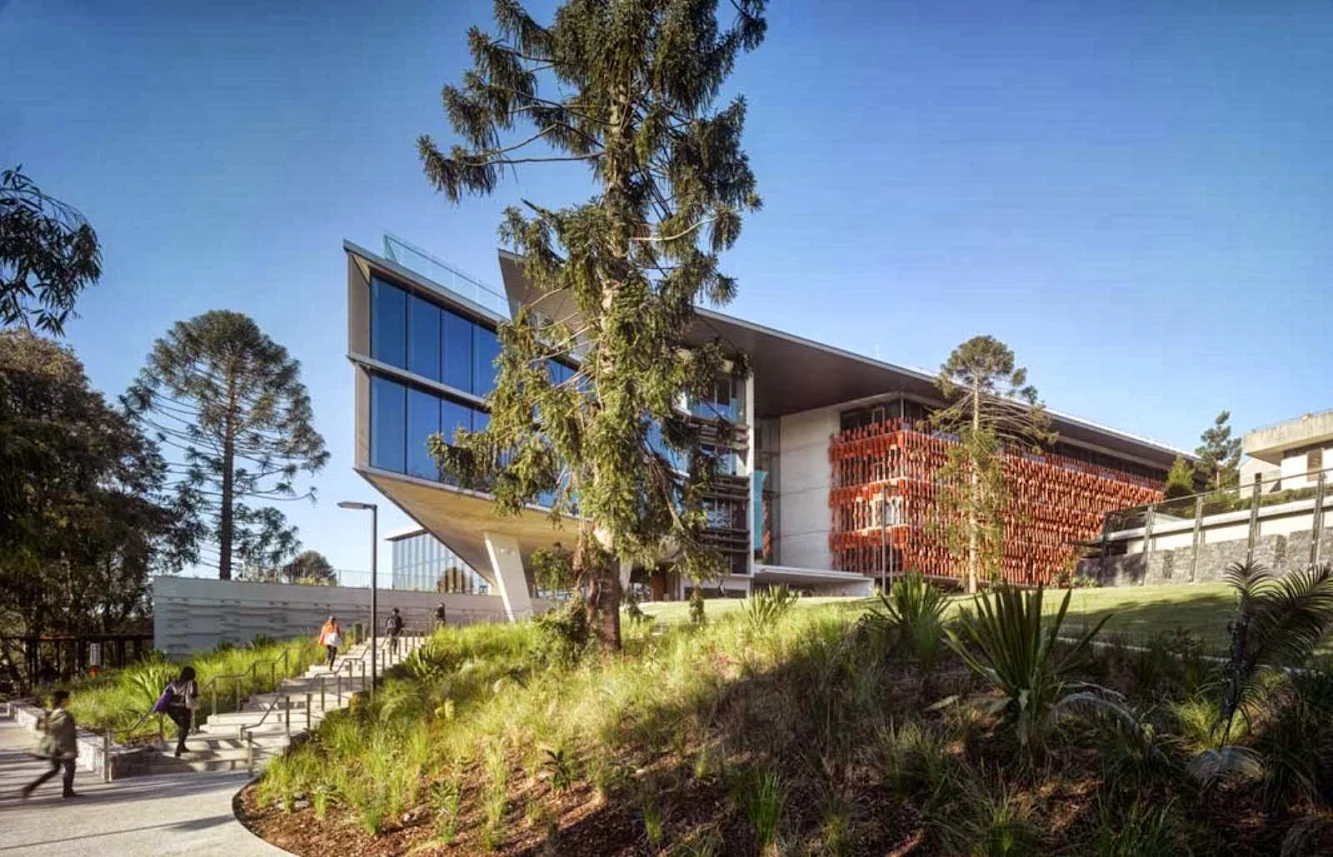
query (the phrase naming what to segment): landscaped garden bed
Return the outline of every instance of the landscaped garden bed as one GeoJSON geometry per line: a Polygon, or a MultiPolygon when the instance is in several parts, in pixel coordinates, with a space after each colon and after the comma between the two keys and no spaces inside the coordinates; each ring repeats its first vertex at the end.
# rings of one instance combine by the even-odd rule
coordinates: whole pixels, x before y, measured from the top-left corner
{"type": "MultiPolygon", "coordinates": [[[[933,616],[903,591],[873,613],[827,604],[793,609],[756,600],[698,627],[683,623],[627,623],[624,652],[606,656],[571,643],[570,621],[446,630],[395,672],[373,701],[353,714],[332,715],[309,742],[278,761],[240,800],[241,818],[262,836],[295,854],[774,854],[1035,854],[1162,855],[1324,853],[1332,841],[1323,801],[1333,783],[1333,681],[1322,671],[1233,673],[1205,653],[1219,647],[1165,622],[1146,645],[1080,646],[1092,625],[1059,610],[1064,593],[1047,593],[1039,606],[1019,595],[992,597],[989,615],[955,623],[947,600],[933,616]],[[952,623],[953,648],[930,622],[952,623]],[[1231,700],[1237,716],[1221,716],[1231,700]]],[[[1223,632],[1237,598],[1228,595],[1217,612],[1223,632]]],[[[1276,633],[1258,618],[1251,639],[1276,633]]]]}

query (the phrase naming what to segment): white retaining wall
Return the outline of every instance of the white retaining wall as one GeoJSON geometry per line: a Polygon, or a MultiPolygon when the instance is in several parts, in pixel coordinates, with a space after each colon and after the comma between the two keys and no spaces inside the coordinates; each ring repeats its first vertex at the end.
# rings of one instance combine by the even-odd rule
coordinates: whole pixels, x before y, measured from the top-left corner
{"type": "MultiPolygon", "coordinates": [[[[154,625],[154,647],[174,656],[213,648],[224,641],[242,645],[260,635],[281,640],[307,634],[314,636],[328,615],[335,615],[346,631],[358,622],[368,627],[370,610],[369,589],[272,583],[257,583],[181,577],[160,577],[153,579],[154,625]]],[[[381,625],[394,606],[399,608],[409,629],[431,629],[436,606],[443,600],[450,625],[506,621],[506,614],[499,596],[382,590],[377,594],[381,625]]],[[[543,612],[550,605],[533,599],[535,612],[543,612]]]]}

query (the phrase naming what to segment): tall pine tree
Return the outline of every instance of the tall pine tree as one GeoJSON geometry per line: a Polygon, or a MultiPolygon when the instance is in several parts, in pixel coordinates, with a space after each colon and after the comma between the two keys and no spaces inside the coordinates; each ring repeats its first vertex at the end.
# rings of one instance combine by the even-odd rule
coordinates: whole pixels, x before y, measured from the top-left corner
{"type": "Polygon", "coordinates": [[[545,490],[557,491],[556,511],[578,515],[571,571],[587,588],[589,618],[604,648],[620,646],[618,561],[655,562],[669,544],[683,574],[699,580],[721,570],[721,557],[701,540],[707,523],[703,497],[717,461],[700,449],[699,432],[676,411],[680,393],[706,399],[721,375],[744,368],[729,363],[719,343],[688,346],[684,338],[700,299],[725,305],[737,284],[719,271],[718,256],[739,238],[743,213],[759,209],[755,178],[740,144],[746,104],[739,96],[717,112],[712,107],[739,54],[759,46],[765,33],[764,0],[728,0],[729,24],[721,25],[715,0],[570,0],[558,9],[551,24],[538,23],[516,0],[496,0],[496,35],[472,28],[468,39],[475,67],[443,92],[444,112],[465,143],[444,154],[428,136],[418,142],[429,182],[456,203],[464,193],[491,194],[508,167],[535,162],[569,161],[584,166],[595,187],[588,201],[558,209],[531,202],[507,209],[499,235],[525,259],[525,274],[538,294],[567,293],[578,310],[568,318],[552,319],[524,307],[500,330],[502,350],[489,427],[432,447],[442,466],[470,485],[485,484],[495,493],[500,512],[513,512],[545,490]],[[546,361],[560,356],[578,361],[579,372],[564,383],[554,383],[546,361]],[[665,447],[689,464],[681,475],[653,439],[659,430],[665,447]]]}
{"type": "Polygon", "coordinates": [[[1164,494],[1167,499],[1171,499],[1189,496],[1195,493],[1195,470],[1185,458],[1179,454],[1175,459],[1167,477],[1164,487],[1164,494]]]}
{"type": "Polygon", "coordinates": [[[1048,417],[1038,399],[1037,390],[1026,382],[1026,370],[1016,366],[1013,350],[992,336],[976,336],[958,346],[942,366],[936,383],[949,404],[931,417],[936,428],[958,435],[958,443],[950,448],[947,461],[938,478],[945,488],[940,495],[939,527],[952,554],[964,556],[966,568],[965,584],[969,593],[976,591],[981,576],[997,577],[1003,550],[1003,522],[1008,499],[1003,457],[1005,449],[1054,443],[1048,417]]]}
{"type": "Polygon", "coordinates": [[[205,540],[215,545],[203,558],[216,562],[221,580],[231,579],[236,560],[244,567],[271,567],[292,556],[299,545],[295,530],[271,502],[315,497],[314,489],[298,490],[296,481],[302,471],[313,475],[329,460],[323,437],[314,429],[309,393],[300,379],[300,364],[243,313],[216,310],[176,324],[156,344],[124,402],[174,455],[175,483],[183,502],[205,523],[205,540]]]}
{"type": "Polygon", "coordinates": [[[1239,482],[1239,467],[1242,443],[1241,438],[1233,438],[1229,422],[1230,412],[1225,410],[1218,414],[1212,425],[1201,434],[1201,445],[1196,448],[1196,471],[1208,490],[1218,490],[1236,487],[1239,482]]]}

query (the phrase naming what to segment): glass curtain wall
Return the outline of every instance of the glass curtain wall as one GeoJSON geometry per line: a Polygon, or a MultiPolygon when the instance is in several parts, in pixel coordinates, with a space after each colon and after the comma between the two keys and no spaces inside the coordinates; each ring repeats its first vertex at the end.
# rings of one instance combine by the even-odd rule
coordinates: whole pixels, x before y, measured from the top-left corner
{"type": "Polygon", "coordinates": [[[493,327],[437,305],[379,278],[372,278],[370,312],[371,319],[371,358],[440,383],[482,398],[494,389],[496,372],[495,361],[501,352],[498,338],[493,327]]]}
{"type": "Polygon", "coordinates": [[[423,533],[392,542],[392,587],[396,590],[470,594],[489,594],[489,586],[481,576],[444,544],[428,533],[423,533]]]}

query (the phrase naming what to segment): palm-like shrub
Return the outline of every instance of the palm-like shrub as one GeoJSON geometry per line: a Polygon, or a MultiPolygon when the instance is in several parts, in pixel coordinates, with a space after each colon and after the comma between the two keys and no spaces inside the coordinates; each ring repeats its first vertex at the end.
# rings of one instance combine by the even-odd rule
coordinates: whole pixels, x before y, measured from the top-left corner
{"type": "Polygon", "coordinates": [[[944,648],[944,628],[943,617],[948,601],[946,593],[917,573],[910,573],[891,585],[888,593],[878,593],[881,609],[871,609],[872,620],[884,629],[891,645],[901,650],[911,651],[917,657],[924,673],[928,675],[944,648]]]}
{"type": "Polygon", "coordinates": [[[1229,650],[1213,733],[1219,744],[1198,754],[1190,761],[1189,772],[1206,786],[1224,779],[1265,779],[1269,797],[1311,790],[1302,754],[1309,752],[1303,737],[1296,737],[1297,745],[1288,746],[1281,733],[1303,732],[1276,718],[1260,753],[1249,747],[1231,744],[1238,714],[1248,729],[1256,712],[1275,707],[1274,689],[1287,683],[1287,669],[1306,663],[1333,623],[1333,571],[1326,565],[1279,575],[1259,563],[1247,562],[1229,565],[1223,576],[1238,594],[1237,612],[1229,625],[1229,650]]]}
{"type": "Polygon", "coordinates": [[[1259,562],[1234,563],[1225,571],[1225,580],[1237,591],[1239,598],[1236,615],[1230,624],[1229,658],[1224,671],[1224,685],[1219,710],[1223,745],[1228,742],[1236,715],[1245,716],[1266,697],[1270,679],[1281,675],[1286,667],[1299,666],[1309,658],[1333,622],[1333,571],[1326,565],[1282,575],[1275,574],[1259,562]]]}
{"type": "Polygon", "coordinates": [[[1058,642],[1072,594],[1067,591],[1057,612],[1049,618],[1042,615],[1043,589],[1024,591],[1002,585],[990,595],[975,598],[975,612],[964,611],[956,627],[947,629],[947,644],[975,671],[989,680],[1003,695],[991,704],[994,711],[1001,712],[1014,724],[1021,746],[1039,750],[1058,710],[1068,707],[1113,705],[1102,688],[1069,681],[1069,672],[1077,664],[1108,617],[1104,617],[1080,637],[1068,643],[1058,642]]]}
{"type": "Polygon", "coordinates": [[[753,628],[764,628],[770,626],[793,607],[799,599],[799,594],[784,585],[778,585],[752,594],[746,601],[743,609],[746,617],[753,628]]]}

